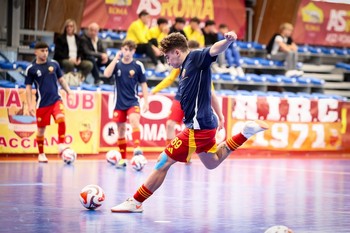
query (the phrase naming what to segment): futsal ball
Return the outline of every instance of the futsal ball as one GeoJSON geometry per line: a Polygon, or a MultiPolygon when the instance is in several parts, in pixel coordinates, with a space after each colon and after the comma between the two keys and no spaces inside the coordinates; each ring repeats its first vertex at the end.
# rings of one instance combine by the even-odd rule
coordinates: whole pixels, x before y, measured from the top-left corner
{"type": "Polygon", "coordinates": [[[273,226],[266,230],[264,233],[293,233],[292,230],[285,226],[281,225],[275,225],[277,226],[273,226]]]}
{"type": "Polygon", "coordinates": [[[137,156],[133,156],[130,163],[131,163],[132,168],[136,170],[137,171],[141,171],[143,168],[147,163],[147,162],[146,158],[142,155],[135,155],[137,156]]]}
{"type": "Polygon", "coordinates": [[[77,156],[76,152],[74,150],[70,148],[67,148],[63,150],[61,156],[62,156],[62,160],[67,164],[71,164],[72,163],[76,160],[77,156]]]}
{"type": "Polygon", "coordinates": [[[122,157],[121,158],[121,153],[119,151],[115,150],[111,150],[107,152],[106,155],[107,162],[108,162],[113,165],[115,165],[122,157]]]}
{"type": "Polygon", "coordinates": [[[97,185],[91,184],[86,186],[81,190],[79,197],[79,199],[82,205],[86,208],[90,210],[93,210],[101,206],[105,199],[105,195],[103,189],[97,185]]]}

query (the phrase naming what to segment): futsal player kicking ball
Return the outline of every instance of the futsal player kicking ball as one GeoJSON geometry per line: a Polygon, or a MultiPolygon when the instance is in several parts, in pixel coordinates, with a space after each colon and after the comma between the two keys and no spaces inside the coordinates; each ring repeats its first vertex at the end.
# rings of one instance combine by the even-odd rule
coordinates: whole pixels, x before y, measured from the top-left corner
{"type": "Polygon", "coordinates": [[[217,42],[210,47],[199,50],[189,51],[185,37],[179,33],[173,33],[164,38],[160,43],[161,49],[164,54],[169,64],[175,68],[181,68],[180,77],[180,92],[181,96],[180,103],[184,113],[184,121],[186,128],[176,136],[160,155],[153,171],[143,184],[136,192],[133,197],[129,198],[121,204],[111,208],[111,212],[143,212],[142,203],[154,193],[162,184],[169,168],[176,162],[186,162],[194,151],[197,153],[204,166],[209,169],[213,169],[220,165],[229,155],[233,151],[243,144],[249,138],[255,134],[268,128],[267,124],[261,121],[249,121],[245,123],[241,132],[221,143],[217,147],[215,138],[216,130],[218,125],[217,120],[211,108],[211,75],[210,66],[212,62],[216,60],[217,55],[225,51],[231,43],[237,39],[237,35],[233,32],[229,32],[225,34],[225,39],[217,42]]]}
{"type": "MultiPolygon", "coordinates": [[[[110,64],[105,68],[104,75],[108,78],[114,75],[115,77],[115,108],[113,116],[113,120],[118,124],[118,144],[122,158],[116,165],[117,168],[121,168],[126,166],[127,150],[126,152],[127,144],[125,136],[126,132],[126,122],[128,118],[132,128],[132,135],[134,146],[134,156],[142,155],[143,153],[139,147],[140,145],[140,112],[138,92],[138,84],[140,83],[142,90],[144,100],[143,111],[145,112],[149,110],[148,97],[148,89],[146,81],[144,65],[139,61],[132,60],[136,49],[136,45],[132,40],[127,40],[122,43],[121,49],[110,64]]],[[[142,162],[146,164],[146,161],[142,162]]]]}
{"type": "Polygon", "coordinates": [[[58,125],[58,139],[59,143],[58,148],[60,155],[66,147],[64,144],[65,140],[65,133],[66,129],[64,109],[62,98],[59,93],[57,82],[57,80],[69,96],[72,92],[64,79],[59,64],[55,61],[48,59],[48,45],[43,42],[38,42],[35,46],[34,51],[36,58],[34,62],[26,69],[26,76],[25,80],[26,90],[26,95],[29,112],[32,116],[36,115],[38,131],[36,139],[39,152],[38,161],[46,163],[48,160],[44,152],[44,134],[47,125],[50,125],[50,117],[52,115],[58,125]],[[32,102],[32,86],[34,82],[36,93],[36,113],[32,102]]]}

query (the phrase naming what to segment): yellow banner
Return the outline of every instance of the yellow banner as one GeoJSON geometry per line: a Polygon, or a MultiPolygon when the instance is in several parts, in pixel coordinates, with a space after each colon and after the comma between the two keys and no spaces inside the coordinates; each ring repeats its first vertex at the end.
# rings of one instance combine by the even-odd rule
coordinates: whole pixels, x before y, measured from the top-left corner
{"type": "MultiPolygon", "coordinates": [[[[0,88],[0,153],[38,153],[37,144],[35,139],[37,129],[35,117],[29,117],[25,94],[25,89],[14,89],[0,88]]],[[[72,96],[67,97],[65,92],[61,90],[61,94],[65,108],[66,132],[65,144],[72,148],[78,153],[98,153],[99,147],[99,120],[95,117],[100,116],[101,95],[97,92],[79,91],[75,91],[72,96]]],[[[46,127],[45,136],[44,149],[45,153],[57,153],[58,149],[58,131],[57,126],[52,117],[51,125],[46,127]]],[[[35,99],[33,91],[33,99],[35,99]]]]}

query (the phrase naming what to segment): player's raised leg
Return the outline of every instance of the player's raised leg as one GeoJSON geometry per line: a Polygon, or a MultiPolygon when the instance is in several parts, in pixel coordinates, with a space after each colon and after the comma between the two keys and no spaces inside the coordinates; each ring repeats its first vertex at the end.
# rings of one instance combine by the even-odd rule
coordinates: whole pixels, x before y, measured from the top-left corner
{"type": "Polygon", "coordinates": [[[142,204],[149,197],[160,187],[164,180],[169,169],[176,161],[172,159],[163,151],[158,158],[155,168],[149,176],[144,183],[136,192],[133,196],[129,198],[124,202],[116,206],[111,208],[111,212],[124,213],[137,213],[143,211],[142,204]]]}
{"type": "Polygon", "coordinates": [[[218,166],[230,155],[232,151],[234,151],[238,148],[246,141],[252,136],[260,132],[268,129],[268,125],[262,121],[259,120],[255,121],[247,121],[243,127],[242,131],[218,145],[216,153],[199,153],[198,155],[205,167],[209,169],[214,169],[218,166]]]}

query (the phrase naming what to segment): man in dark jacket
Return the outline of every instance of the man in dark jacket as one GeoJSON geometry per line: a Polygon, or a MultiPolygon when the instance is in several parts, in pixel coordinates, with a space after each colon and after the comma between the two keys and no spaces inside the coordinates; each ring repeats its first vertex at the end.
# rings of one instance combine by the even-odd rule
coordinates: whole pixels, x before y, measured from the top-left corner
{"type": "Polygon", "coordinates": [[[94,78],[95,82],[95,84],[101,84],[100,75],[99,77],[100,71],[100,67],[105,66],[107,66],[110,62],[110,61],[101,42],[98,37],[99,27],[100,26],[96,23],[91,23],[88,27],[87,33],[83,35],[82,35],[81,39],[83,51],[83,57],[93,63],[93,68],[91,72],[94,78]]]}

